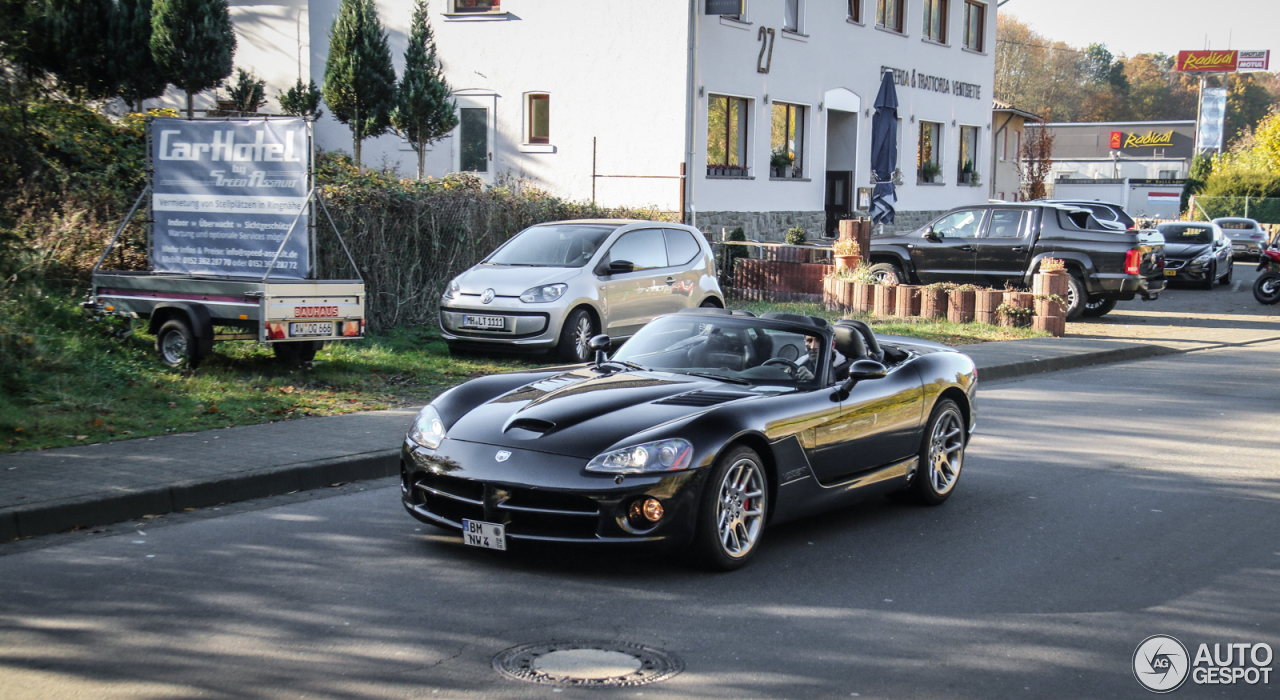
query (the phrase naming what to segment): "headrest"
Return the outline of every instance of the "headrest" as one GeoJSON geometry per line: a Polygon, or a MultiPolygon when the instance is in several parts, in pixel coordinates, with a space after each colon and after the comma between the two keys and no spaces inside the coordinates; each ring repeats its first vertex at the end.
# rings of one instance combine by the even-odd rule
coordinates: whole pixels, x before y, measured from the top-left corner
{"type": "Polygon", "coordinates": [[[850,360],[868,359],[869,355],[862,335],[856,328],[846,325],[836,324],[833,328],[835,335],[835,349],[850,360]]]}
{"type": "Polygon", "coordinates": [[[826,327],[827,325],[826,321],[815,317],[796,314],[780,312],[770,312],[759,315],[761,319],[776,320],[801,324],[809,326],[826,327]],[[821,323],[814,323],[818,321],[821,323]]]}
{"type": "Polygon", "coordinates": [[[862,321],[854,319],[841,319],[835,323],[835,328],[846,327],[855,329],[862,336],[863,342],[867,352],[865,357],[881,362],[884,362],[884,354],[879,345],[874,333],[869,326],[869,325],[862,321]]]}

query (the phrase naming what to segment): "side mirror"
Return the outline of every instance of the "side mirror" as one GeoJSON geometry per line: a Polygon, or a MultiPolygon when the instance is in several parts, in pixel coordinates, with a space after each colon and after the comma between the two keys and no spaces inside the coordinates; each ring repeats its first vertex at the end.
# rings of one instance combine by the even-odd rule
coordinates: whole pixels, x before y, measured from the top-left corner
{"type": "Polygon", "coordinates": [[[591,338],[588,343],[588,347],[594,354],[596,367],[601,367],[606,360],[605,351],[610,347],[611,341],[609,335],[601,334],[591,338]]]}
{"type": "Polygon", "coordinates": [[[833,397],[838,400],[844,400],[859,381],[882,378],[887,375],[887,369],[882,363],[868,359],[856,360],[850,367],[848,377],[833,397]]]}
{"type": "Polygon", "coordinates": [[[931,226],[925,230],[924,237],[928,240],[933,241],[937,241],[941,240],[942,236],[940,232],[937,231],[931,226]]]}
{"type": "Polygon", "coordinates": [[[624,260],[610,261],[608,269],[609,274],[624,274],[634,271],[634,265],[632,262],[624,260]]]}

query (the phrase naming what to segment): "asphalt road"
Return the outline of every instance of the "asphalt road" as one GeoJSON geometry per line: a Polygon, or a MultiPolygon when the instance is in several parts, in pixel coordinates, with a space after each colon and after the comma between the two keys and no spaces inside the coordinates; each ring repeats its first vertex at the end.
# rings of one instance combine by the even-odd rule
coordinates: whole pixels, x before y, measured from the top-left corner
{"type": "MultiPolygon", "coordinates": [[[[1280,463],[1275,458],[1280,342],[1165,357],[992,384],[980,390],[980,426],[957,491],[947,505],[929,510],[881,500],[770,530],[756,562],[735,574],[703,574],[664,560],[624,555],[504,555],[470,549],[403,514],[394,485],[384,482],[157,519],[92,534],[72,533],[0,547],[0,698],[550,698],[1147,698],[1131,672],[1133,650],[1148,635],[1171,634],[1196,653],[1197,644],[1266,643],[1280,651],[1280,463]],[[675,653],[687,663],[685,672],[661,684],[626,689],[555,689],[500,679],[489,663],[504,648],[531,642],[578,639],[637,642],[675,653]]],[[[1189,680],[1173,697],[1275,697],[1280,677],[1268,685],[1196,686],[1189,680]]]]}
{"type": "Polygon", "coordinates": [[[1170,283],[1155,302],[1144,302],[1138,298],[1117,304],[1117,310],[1140,311],[1167,311],[1212,314],[1271,314],[1280,313],[1280,308],[1264,306],[1256,301],[1252,294],[1252,286],[1259,273],[1255,270],[1258,262],[1252,258],[1236,257],[1233,265],[1232,280],[1228,285],[1216,284],[1212,290],[1206,290],[1196,284],[1179,282],[1170,283]]]}

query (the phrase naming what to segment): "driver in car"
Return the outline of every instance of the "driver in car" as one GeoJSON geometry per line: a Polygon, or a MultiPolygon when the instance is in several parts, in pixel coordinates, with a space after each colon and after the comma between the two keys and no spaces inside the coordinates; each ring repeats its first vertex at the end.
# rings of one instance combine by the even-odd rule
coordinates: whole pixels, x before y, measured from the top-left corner
{"type": "MultiPolygon", "coordinates": [[[[818,366],[818,359],[821,341],[819,336],[805,335],[805,341],[806,354],[797,361],[798,370],[796,374],[796,380],[808,382],[814,379],[818,366]]],[[[833,366],[838,364],[845,359],[841,355],[837,361],[839,353],[835,350],[833,338],[830,350],[831,362],[833,366]]]]}

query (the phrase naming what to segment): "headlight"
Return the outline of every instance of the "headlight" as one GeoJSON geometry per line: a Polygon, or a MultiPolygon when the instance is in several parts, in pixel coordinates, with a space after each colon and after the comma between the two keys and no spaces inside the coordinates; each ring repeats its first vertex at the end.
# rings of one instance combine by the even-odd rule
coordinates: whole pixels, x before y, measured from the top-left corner
{"type": "Polygon", "coordinates": [[[454,299],[460,292],[460,285],[456,279],[451,281],[443,296],[447,299],[454,299]]]}
{"type": "Polygon", "coordinates": [[[438,448],[445,436],[445,429],[438,412],[433,406],[429,405],[422,409],[418,415],[412,428],[409,433],[409,438],[419,445],[431,449],[438,448]]]}
{"type": "Polygon", "coordinates": [[[549,302],[557,300],[564,294],[567,289],[567,284],[557,284],[534,287],[523,292],[520,296],[521,301],[530,303],[549,302]]]}
{"type": "Polygon", "coordinates": [[[600,454],[587,464],[587,471],[621,474],[632,474],[682,470],[689,466],[692,455],[692,445],[686,440],[677,438],[651,442],[600,454]]]}
{"type": "Polygon", "coordinates": [[[1200,265],[1207,264],[1210,260],[1211,256],[1207,253],[1193,259],[1191,263],[1193,265],[1200,265]]]}

